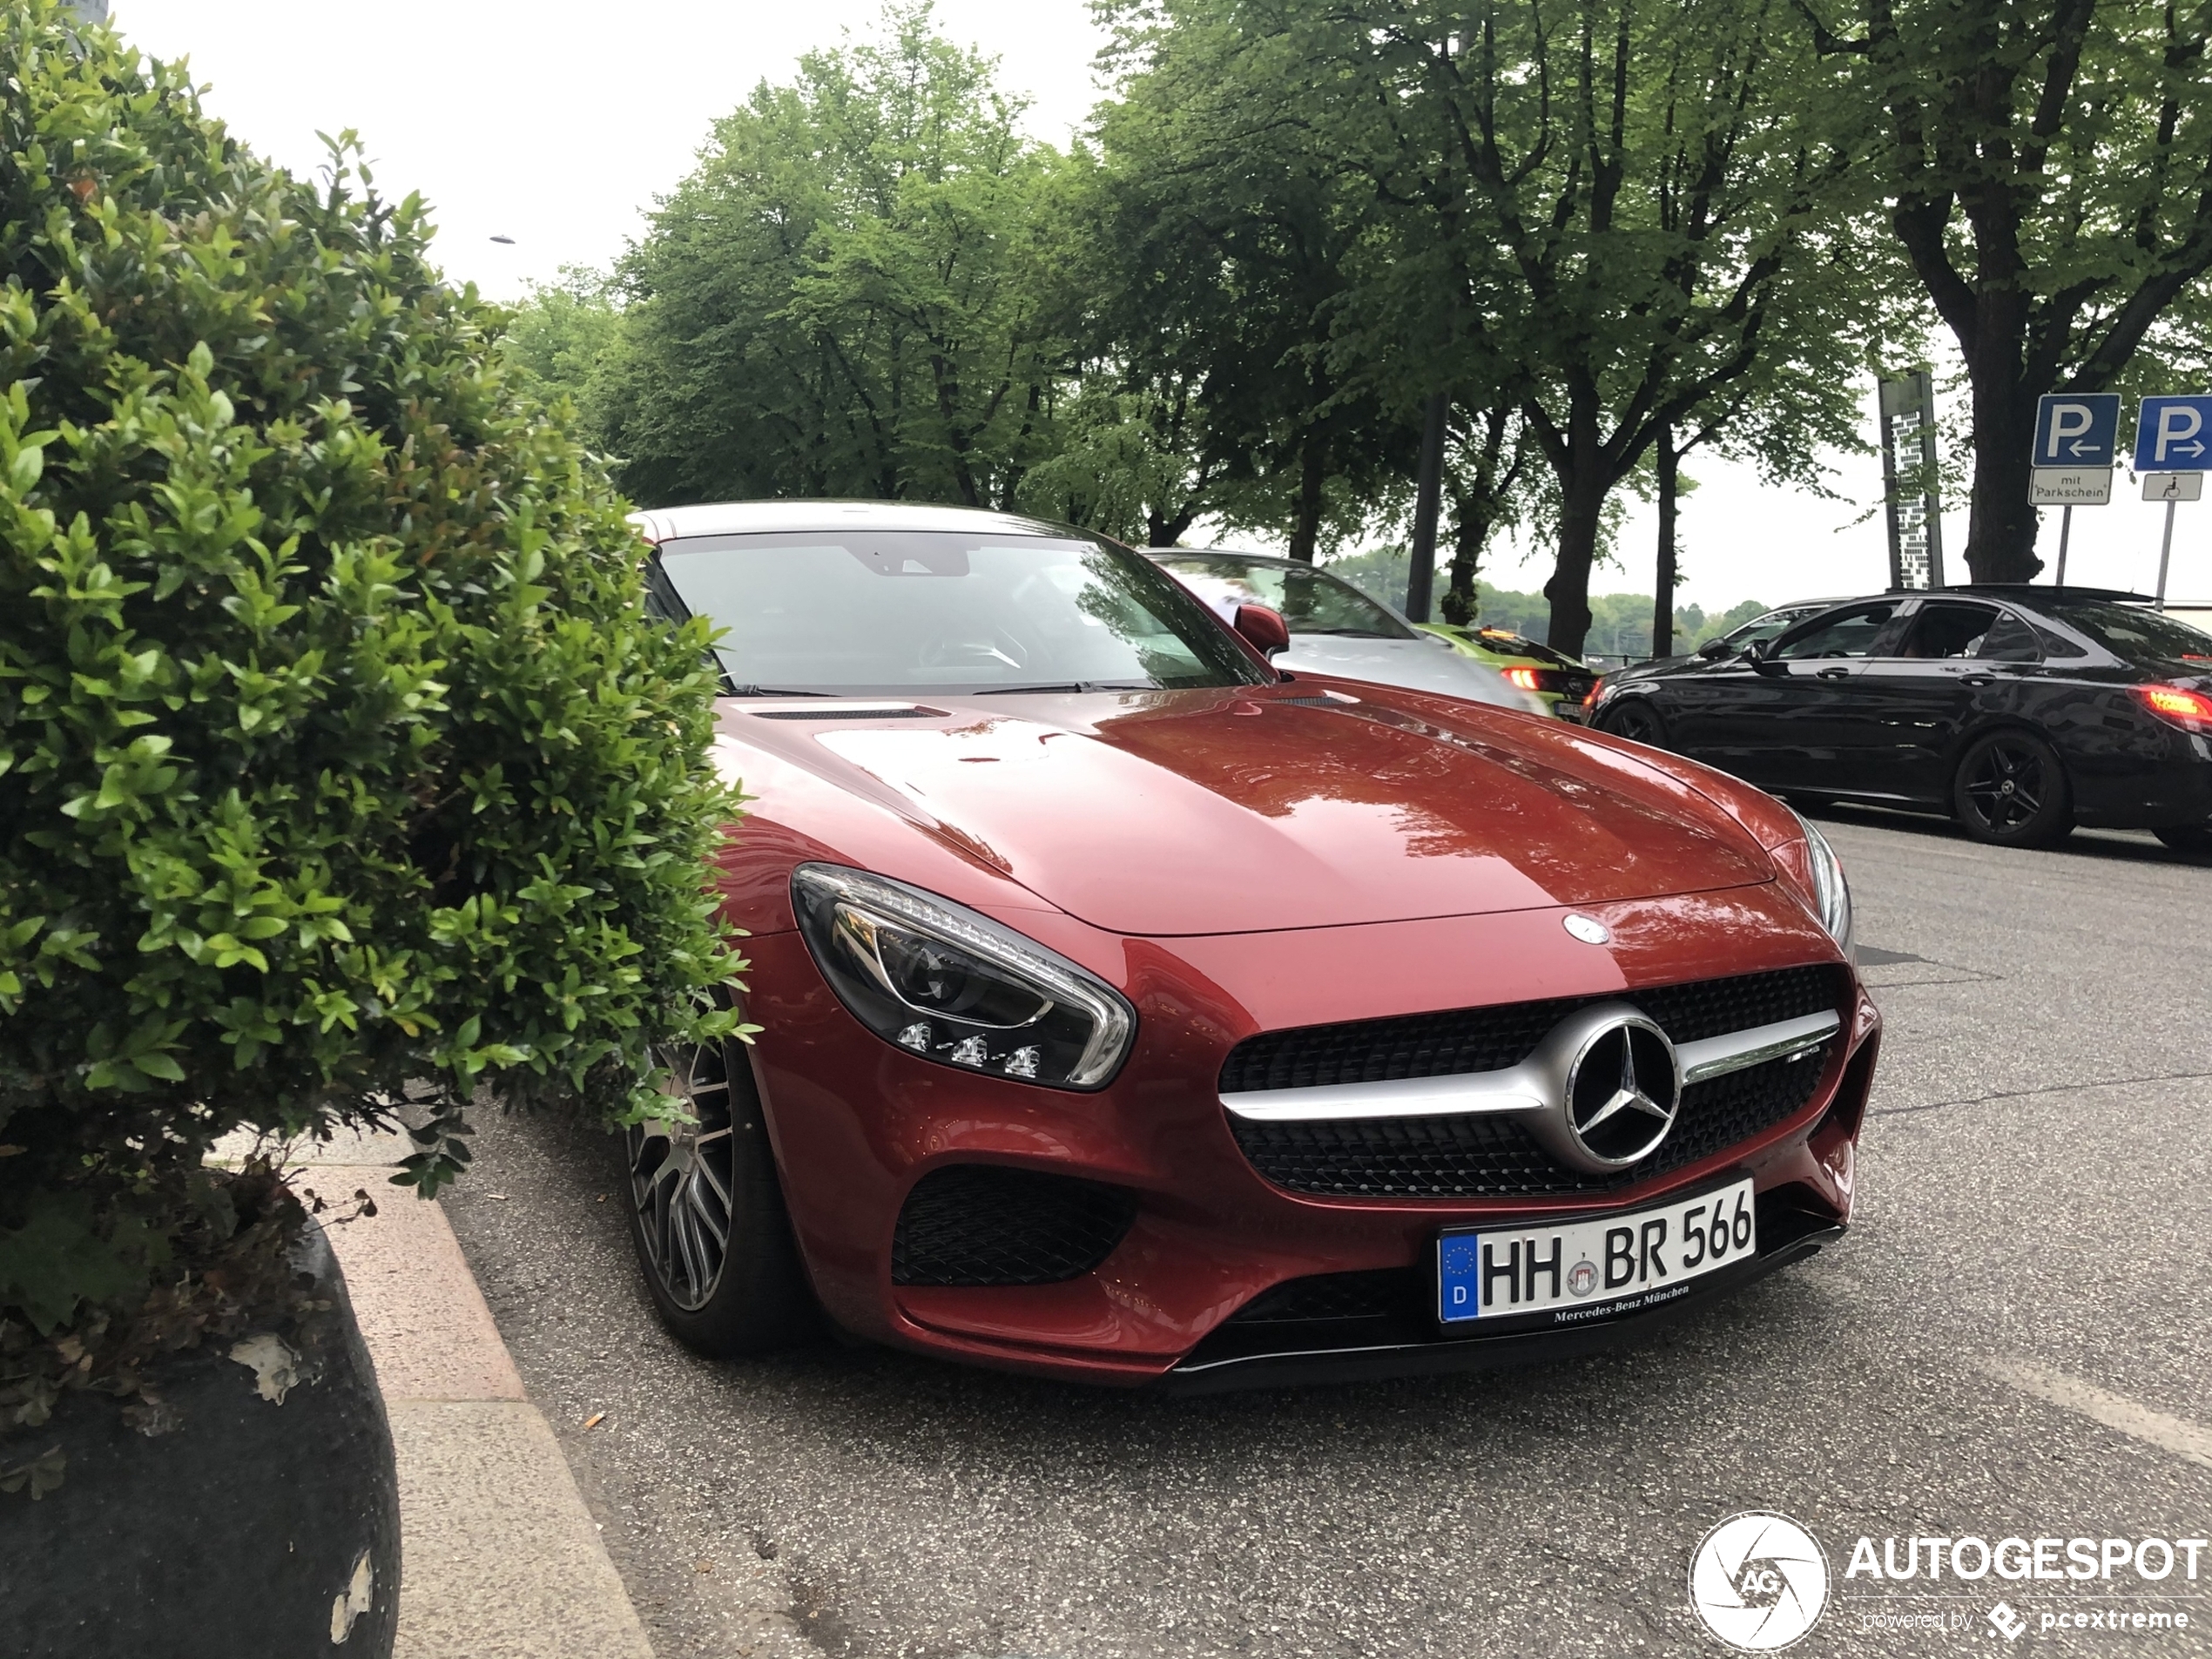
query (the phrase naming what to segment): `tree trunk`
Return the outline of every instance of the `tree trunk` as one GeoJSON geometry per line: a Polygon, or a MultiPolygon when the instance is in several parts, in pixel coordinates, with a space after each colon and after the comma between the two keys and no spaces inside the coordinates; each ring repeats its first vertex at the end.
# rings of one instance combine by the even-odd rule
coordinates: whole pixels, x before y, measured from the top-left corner
{"type": "Polygon", "coordinates": [[[1301,452],[1299,489],[1296,517],[1288,549],[1289,558],[1311,564],[1314,560],[1323,512],[1328,446],[1326,436],[1318,430],[1309,433],[1301,452]]]}
{"type": "Polygon", "coordinates": [[[1580,656],[1593,618],[1588,602],[1589,579],[1598,541],[1605,491],[1595,466],[1571,469],[1568,476],[1562,478],[1558,550],[1554,570],[1543,590],[1550,606],[1547,643],[1568,655],[1580,656]]]}
{"type": "Polygon", "coordinates": [[[1657,558],[1651,644],[1651,656],[1662,658],[1673,655],[1673,622],[1676,575],[1676,532],[1679,455],[1672,442],[1672,426],[1662,425],[1656,433],[1655,452],[1657,492],[1657,558]]]}
{"type": "Polygon", "coordinates": [[[1449,567],[1447,589],[1439,606],[1445,621],[1455,626],[1474,626],[1480,610],[1476,581],[1480,557],[1491,527],[1491,521],[1472,496],[1461,498],[1455,515],[1453,555],[1449,567]]]}
{"type": "MultiPolygon", "coordinates": [[[[2043,570],[2043,563],[2034,553],[2040,519],[2031,502],[2035,399],[2021,391],[2018,372],[2018,351],[2008,340],[1995,363],[1972,362],[1974,467],[1968,537],[1965,557],[1974,583],[2028,583],[2043,570]]],[[[1957,581],[1956,572],[1946,572],[1947,579],[1957,581]]]]}

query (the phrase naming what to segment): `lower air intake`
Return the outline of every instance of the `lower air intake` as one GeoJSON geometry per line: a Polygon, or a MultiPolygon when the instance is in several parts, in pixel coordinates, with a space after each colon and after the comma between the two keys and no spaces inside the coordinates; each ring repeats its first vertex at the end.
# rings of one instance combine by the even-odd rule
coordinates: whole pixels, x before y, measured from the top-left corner
{"type": "Polygon", "coordinates": [[[1095,1270],[1116,1248],[1136,1217],[1136,1203],[1121,1190],[1086,1180],[988,1165],[952,1165],[932,1171],[915,1184],[900,1214],[893,1245],[893,1282],[900,1285],[940,1287],[1027,1285],[1063,1282],[1095,1270]]]}

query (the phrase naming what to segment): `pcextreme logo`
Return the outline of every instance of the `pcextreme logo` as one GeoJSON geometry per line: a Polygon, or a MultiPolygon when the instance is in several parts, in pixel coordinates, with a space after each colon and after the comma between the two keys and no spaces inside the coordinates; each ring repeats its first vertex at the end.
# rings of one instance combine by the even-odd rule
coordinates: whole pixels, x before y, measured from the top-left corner
{"type": "Polygon", "coordinates": [[[1744,1652],[1774,1652],[1791,1646],[1813,1629],[1827,1603],[1830,1586],[1830,1568],[1821,1547],[1805,1528],[1784,1515],[1750,1511],[1726,1519],[1707,1533],[1692,1556],[1689,1584],[1691,1604],[1708,1629],[1727,1645],[1744,1652]]]}

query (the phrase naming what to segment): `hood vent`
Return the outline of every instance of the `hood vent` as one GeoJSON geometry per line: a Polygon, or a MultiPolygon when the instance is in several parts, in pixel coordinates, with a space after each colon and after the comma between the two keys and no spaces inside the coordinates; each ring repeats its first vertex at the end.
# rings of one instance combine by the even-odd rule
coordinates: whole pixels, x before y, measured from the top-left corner
{"type": "Polygon", "coordinates": [[[944,711],[908,705],[847,705],[745,711],[757,718],[794,721],[920,718],[948,718],[944,711]]]}

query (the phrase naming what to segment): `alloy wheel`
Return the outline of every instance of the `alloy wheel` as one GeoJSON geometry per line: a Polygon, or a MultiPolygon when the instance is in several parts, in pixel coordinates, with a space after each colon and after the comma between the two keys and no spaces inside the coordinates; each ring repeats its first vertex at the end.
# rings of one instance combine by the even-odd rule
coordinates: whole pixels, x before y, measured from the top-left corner
{"type": "Polygon", "coordinates": [[[2000,835],[2018,833],[2040,813],[2050,786],[2043,756],[2026,743],[2001,740],[1985,745],[1961,783],[1965,799],[1991,833],[2000,835]]]}
{"type": "Polygon", "coordinates": [[[667,1070],[659,1082],[663,1091],[684,1100],[695,1123],[685,1123],[670,1119],[649,1120],[627,1130],[631,1194],[645,1264],[673,1305],[687,1312],[699,1310],[713,1296],[729,1255],[735,1184],[731,1086],[727,1051],[718,1044],[664,1052],[667,1070]]]}

